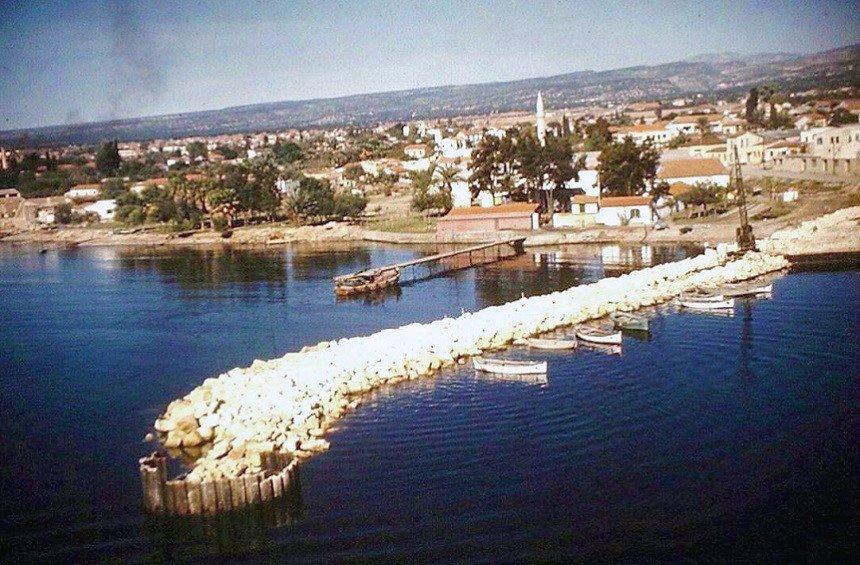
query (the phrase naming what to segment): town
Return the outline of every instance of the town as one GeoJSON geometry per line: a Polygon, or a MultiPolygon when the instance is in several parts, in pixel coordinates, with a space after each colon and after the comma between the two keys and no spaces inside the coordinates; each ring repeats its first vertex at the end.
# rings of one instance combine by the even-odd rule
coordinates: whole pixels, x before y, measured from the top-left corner
{"type": "MultiPolygon", "coordinates": [[[[856,87],[786,93],[768,86],[751,89],[745,96],[683,98],[565,108],[553,108],[552,99],[536,91],[534,112],[516,112],[381,124],[374,127],[332,127],[138,141],[111,140],[97,145],[0,148],[0,235],[9,240],[51,240],[60,231],[80,242],[100,233],[102,243],[129,233],[192,242],[197,233],[217,233],[223,240],[259,225],[317,225],[340,221],[372,231],[426,233],[437,242],[464,232],[491,234],[503,229],[523,232],[586,233],[589,228],[648,227],[681,237],[696,219],[729,215],[733,202],[732,171],[736,163],[761,197],[751,207],[753,218],[770,219],[789,214],[802,201],[820,192],[842,191],[844,198],[831,207],[857,204],[856,182],[860,176],[860,100],[856,87]]],[[[283,240],[278,231],[268,231],[262,243],[283,240]]],[[[698,237],[717,241],[721,235],[699,229],[698,237]]]]}

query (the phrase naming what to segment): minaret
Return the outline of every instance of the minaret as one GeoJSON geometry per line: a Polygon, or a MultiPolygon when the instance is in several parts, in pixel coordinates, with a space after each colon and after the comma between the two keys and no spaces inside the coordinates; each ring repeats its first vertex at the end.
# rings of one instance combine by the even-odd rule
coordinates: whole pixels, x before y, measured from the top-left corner
{"type": "Polygon", "coordinates": [[[8,164],[6,152],[5,148],[1,147],[0,148],[0,166],[2,166],[2,170],[7,170],[8,168],[8,164]]]}
{"type": "Polygon", "coordinates": [[[541,146],[545,146],[546,129],[545,114],[542,94],[539,90],[536,103],[536,120],[537,136],[541,146]]]}

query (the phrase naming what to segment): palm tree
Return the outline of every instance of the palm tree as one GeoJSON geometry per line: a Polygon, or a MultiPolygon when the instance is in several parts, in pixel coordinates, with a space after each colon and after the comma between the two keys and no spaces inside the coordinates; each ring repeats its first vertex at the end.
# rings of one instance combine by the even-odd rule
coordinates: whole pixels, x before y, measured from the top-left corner
{"type": "Polygon", "coordinates": [[[452,189],[452,183],[458,181],[463,180],[460,169],[452,165],[444,165],[444,166],[436,168],[435,173],[443,189],[448,191],[450,193],[452,189]]]}

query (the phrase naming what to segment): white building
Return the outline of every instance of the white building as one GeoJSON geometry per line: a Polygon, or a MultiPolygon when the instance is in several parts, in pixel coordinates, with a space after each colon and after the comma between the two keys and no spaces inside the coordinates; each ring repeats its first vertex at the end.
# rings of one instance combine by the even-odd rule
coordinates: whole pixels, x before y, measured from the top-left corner
{"type": "Polygon", "coordinates": [[[422,144],[413,144],[407,145],[404,149],[404,154],[409,157],[413,159],[419,159],[423,158],[427,156],[427,147],[422,144]]]}
{"type": "Polygon", "coordinates": [[[471,206],[471,193],[467,181],[455,181],[451,183],[451,194],[453,203],[453,207],[467,207],[471,206]]]}
{"type": "Polygon", "coordinates": [[[116,199],[106,199],[104,200],[99,200],[84,207],[84,211],[97,213],[101,221],[108,221],[113,220],[116,208],[116,199]]]}
{"type": "Polygon", "coordinates": [[[727,188],[729,181],[729,172],[719,159],[709,158],[699,159],[693,158],[691,159],[675,159],[661,162],[657,174],[658,179],[671,185],[677,182],[682,182],[692,186],[698,184],[712,184],[727,188]]]}
{"type": "Polygon", "coordinates": [[[100,184],[84,184],[82,185],[77,185],[73,187],[64,194],[65,197],[70,199],[79,201],[90,200],[97,200],[100,194],[100,184]]]}
{"type": "Polygon", "coordinates": [[[801,142],[806,143],[806,152],[812,156],[824,158],[853,159],[860,157],[860,124],[854,124],[840,127],[814,128],[800,133],[801,142]]]}
{"type": "Polygon", "coordinates": [[[675,130],[668,129],[665,122],[656,122],[652,124],[638,124],[630,126],[619,126],[611,128],[613,140],[617,142],[623,142],[628,136],[636,143],[640,145],[647,141],[651,142],[654,146],[663,146],[679,134],[675,130]]]}
{"type": "Polygon", "coordinates": [[[622,197],[604,197],[600,199],[599,209],[596,215],[596,223],[608,226],[620,226],[625,225],[636,226],[651,225],[654,221],[653,211],[650,205],[650,198],[646,196],[626,196],[622,197]]]}

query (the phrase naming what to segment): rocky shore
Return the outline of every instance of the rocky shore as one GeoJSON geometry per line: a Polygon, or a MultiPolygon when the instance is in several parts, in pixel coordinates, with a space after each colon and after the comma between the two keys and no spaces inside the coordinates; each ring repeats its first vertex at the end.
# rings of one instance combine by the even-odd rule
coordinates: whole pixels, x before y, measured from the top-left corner
{"type": "Polygon", "coordinates": [[[442,368],[465,362],[468,357],[511,344],[514,340],[604,316],[617,310],[627,311],[664,302],[689,289],[744,280],[787,267],[785,258],[755,252],[730,262],[723,247],[720,252],[712,249],[700,256],[653,267],[542,296],[535,296],[426,324],[413,324],[368,335],[321,343],[270,361],[255,361],[250,367],[233,369],[217,377],[211,378],[182,398],[171,403],[154,424],[159,440],[169,450],[204,448],[185,479],[192,482],[216,481],[265,472],[266,453],[287,454],[292,462],[327,449],[326,430],[345,412],[358,406],[363,393],[384,385],[431,375],[442,368]]]}
{"type": "Polygon", "coordinates": [[[759,242],[759,248],[765,252],[789,255],[798,255],[822,253],[856,252],[860,251],[860,206],[848,207],[824,216],[804,222],[796,228],[789,228],[775,232],[768,238],[759,242]]]}

